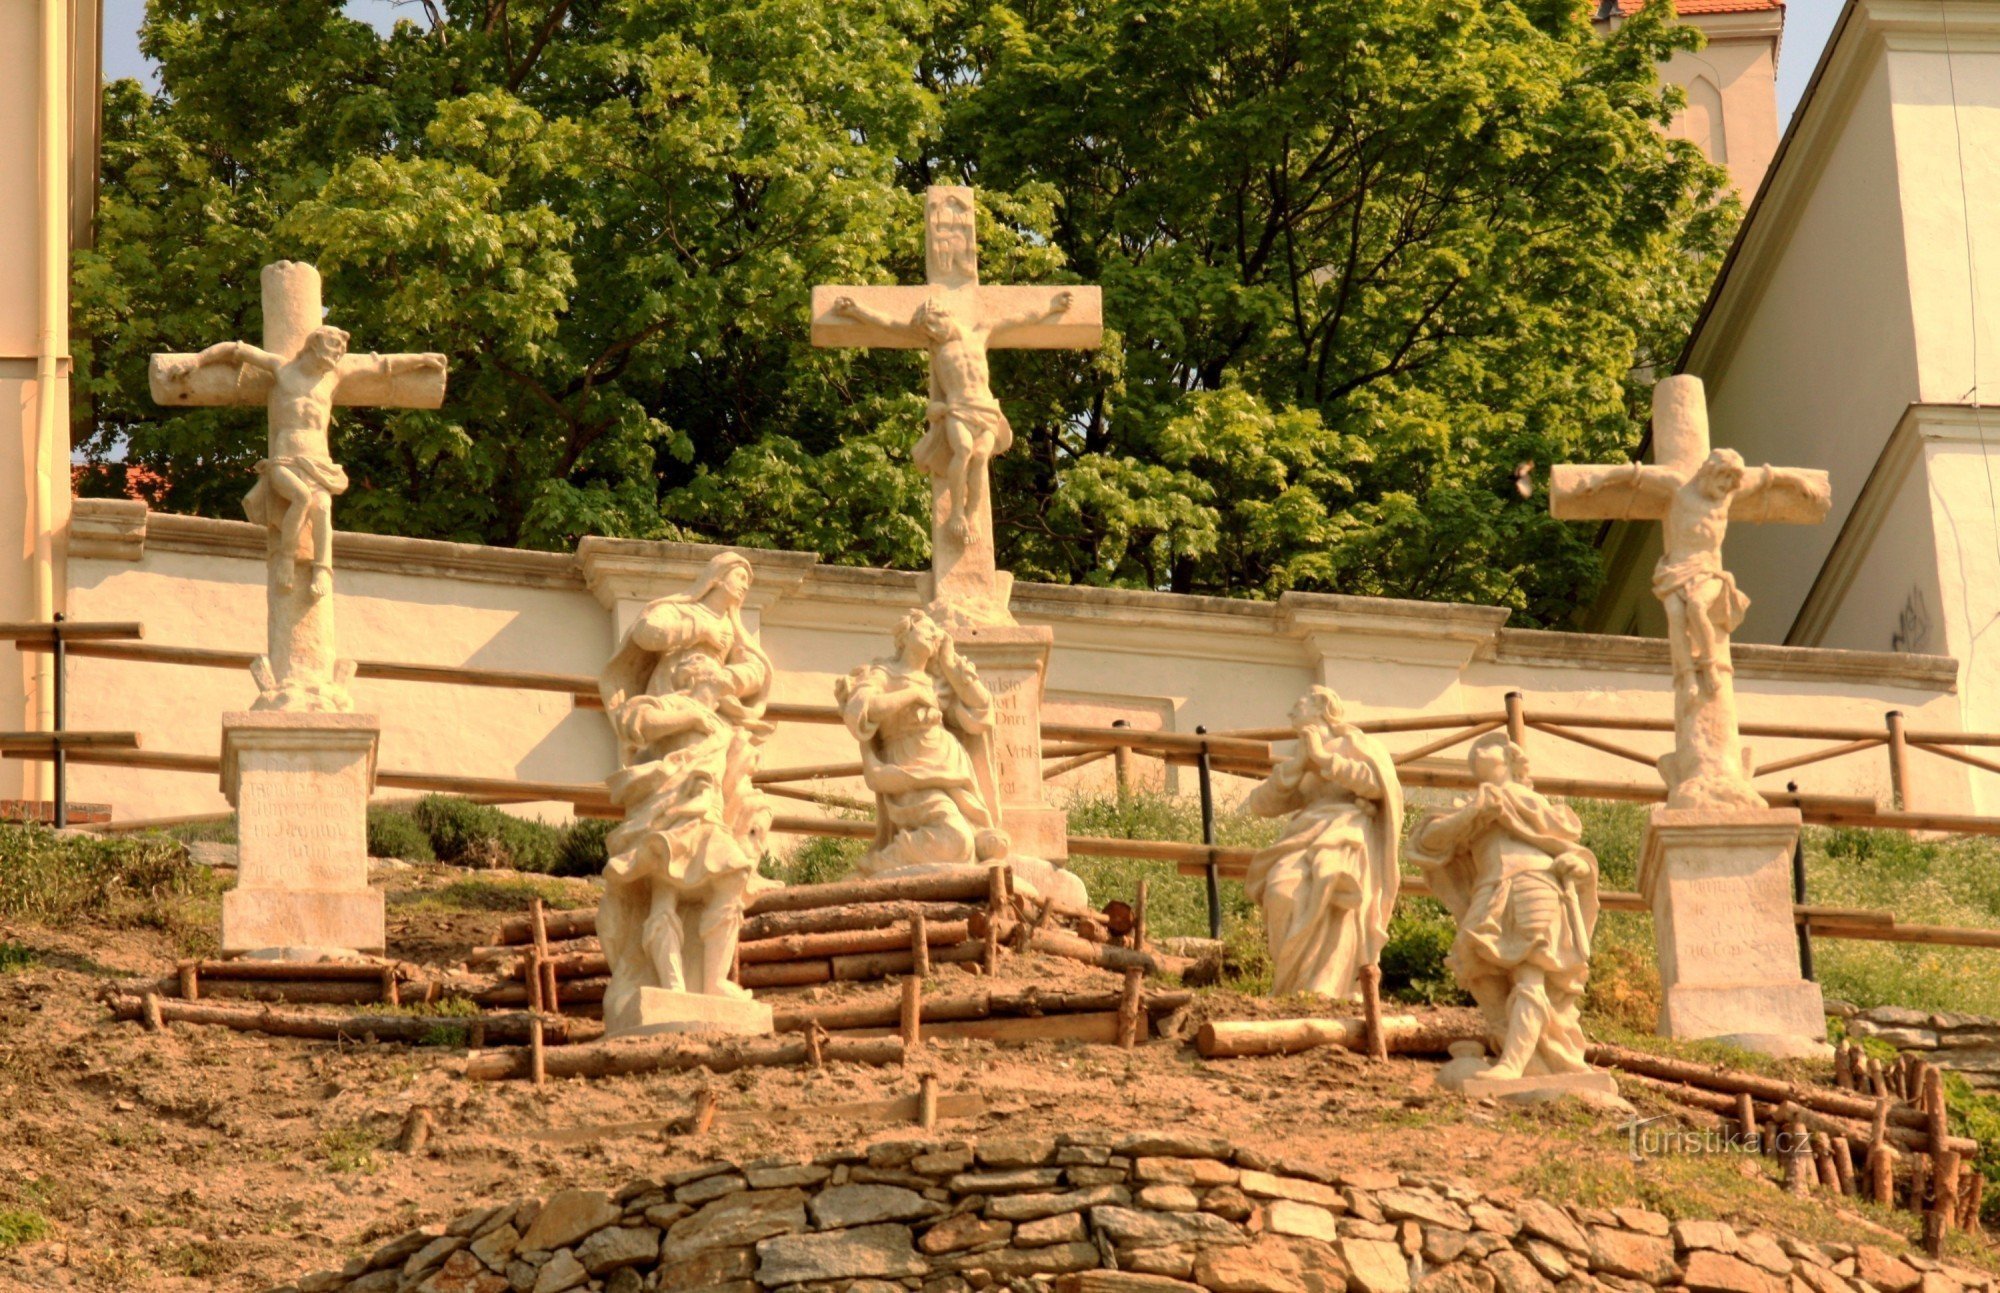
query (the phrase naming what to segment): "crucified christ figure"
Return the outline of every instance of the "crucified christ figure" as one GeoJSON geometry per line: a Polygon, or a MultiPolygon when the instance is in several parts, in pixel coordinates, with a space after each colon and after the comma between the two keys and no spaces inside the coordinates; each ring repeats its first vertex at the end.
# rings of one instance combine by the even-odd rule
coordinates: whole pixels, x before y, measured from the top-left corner
{"type": "Polygon", "coordinates": [[[308,524],[312,527],[310,595],[317,600],[332,592],[332,497],[345,492],[349,484],[345,470],[330,457],[329,430],[335,393],[343,379],[358,376],[393,377],[401,373],[444,372],[445,358],[441,354],[349,355],[347,332],[325,325],[312,330],[294,358],[288,359],[241,341],[218,343],[175,365],[164,375],[170,380],[183,379],[202,367],[232,363],[269,372],[273,381],[267,403],[269,424],[268,457],[256,464],[259,480],[245,500],[246,515],[256,524],[281,526],[276,577],[280,587],[291,589],[296,578],[294,557],[308,524]]]}
{"type": "Polygon", "coordinates": [[[913,458],[924,471],[944,479],[947,504],[946,531],[956,542],[965,543],[979,517],[990,518],[987,469],[992,459],[1012,444],[1011,427],[990,388],[988,340],[1005,329],[1050,322],[1069,311],[1074,295],[1067,290],[1055,293],[1048,307],[988,318],[976,309],[967,315],[942,296],[928,296],[907,320],[870,310],[846,295],[836,299],[831,310],[838,317],[896,332],[915,333],[930,355],[929,400],[926,431],[914,450],[913,458]]]}

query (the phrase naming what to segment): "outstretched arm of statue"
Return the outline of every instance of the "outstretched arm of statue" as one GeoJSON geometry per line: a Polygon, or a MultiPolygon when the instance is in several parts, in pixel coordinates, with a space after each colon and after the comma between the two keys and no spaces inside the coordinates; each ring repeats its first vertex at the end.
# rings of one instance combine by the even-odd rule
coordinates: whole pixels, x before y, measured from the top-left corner
{"type": "Polygon", "coordinates": [[[342,376],[361,375],[377,375],[383,377],[392,377],[406,373],[445,371],[447,363],[446,356],[440,353],[431,353],[381,355],[373,353],[351,354],[343,359],[340,368],[342,376]]]}
{"type": "Polygon", "coordinates": [[[876,327],[900,330],[916,330],[915,319],[894,317],[873,310],[846,296],[841,296],[832,301],[831,312],[837,317],[876,327]]]}
{"type": "Polygon", "coordinates": [[[198,353],[194,358],[189,370],[224,363],[232,363],[261,368],[275,373],[285,362],[278,356],[245,342],[231,341],[210,346],[198,353]]]}
{"type": "Polygon", "coordinates": [[[1074,293],[1068,290],[1062,290],[1055,293],[1047,307],[1028,310],[994,320],[988,325],[987,332],[991,335],[1011,328],[1050,322],[1068,312],[1074,302],[1074,293]]]}

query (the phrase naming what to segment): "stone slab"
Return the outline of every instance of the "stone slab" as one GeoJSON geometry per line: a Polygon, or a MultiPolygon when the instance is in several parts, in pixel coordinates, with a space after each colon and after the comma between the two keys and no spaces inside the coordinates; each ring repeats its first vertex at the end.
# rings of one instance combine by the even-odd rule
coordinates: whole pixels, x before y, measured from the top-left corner
{"type": "Polygon", "coordinates": [[[1068,857],[1066,813],[1046,801],[1041,752],[1041,707],[1054,631],[1042,626],[1000,626],[953,627],[952,636],[960,655],[974,664],[994,699],[995,723],[991,738],[996,759],[1002,823],[1014,852],[1058,862],[1068,857]]]}
{"type": "Polygon", "coordinates": [[[383,897],[368,887],[365,808],[374,787],[380,720],[368,714],[258,711],[224,714],[220,786],[238,814],[238,886],[223,897],[222,953],[308,958],[326,954],[379,953],[386,947],[383,897]]]}
{"type": "Polygon", "coordinates": [[[1747,1048],[1779,1053],[1825,1045],[1824,1001],[1818,986],[1801,978],[1790,888],[1791,855],[1801,823],[1797,810],[1679,810],[1655,809],[1645,836],[1639,872],[1640,890],[1654,913],[1663,991],[1658,1032],[1674,1038],[1726,1038],[1747,1048]]]}
{"type": "Polygon", "coordinates": [[[681,992],[657,987],[641,987],[638,999],[638,1025],[606,1036],[634,1037],[674,1033],[703,1033],[765,1037],[774,1033],[773,1012],[769,1004],[719,995],[681,992]]]}
{"type": "Polygon", "coordinates": [[[1583,1073],[1545,1074],[1509,1079],[1470,1076],[1461,1080],[1457,1090],[1470,1099],[1489,1098],[1514,1103],[1537,1103],[1566,1096],[1589,1094],[1611,1097],[1618,1096],[1618,1086],[1611,1074],[1599,1071],[1583,1073]]]}

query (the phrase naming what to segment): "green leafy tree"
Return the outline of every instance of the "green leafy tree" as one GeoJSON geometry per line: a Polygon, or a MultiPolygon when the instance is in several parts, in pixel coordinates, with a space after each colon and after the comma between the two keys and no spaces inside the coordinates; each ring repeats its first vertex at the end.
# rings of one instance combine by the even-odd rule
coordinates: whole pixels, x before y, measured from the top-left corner
{"type": "Polygon", "coordinates": [[[154,0],[142,43],[163,69],[159,96],[125,82],[108,94],[101,238],[77,267],[85,452],[161,472],[173,509],[232,515],[264,439],[255,411],[166,412],[146,398],[145,355],[256,332],[256,267],[285,255],[321,265],[333,314],[363,348],[444,349],[453,362],[443,410],[345,412],[336,443],[356,483],[338,512],[343,527],[555,548],[590,532],[810,548],[833,560],[918,567],[928,552],[928,484],[907,459],[922,419],[921,358],[908,352],[814,351],[804,321],[813,283],[919,281],[922,185],[970,180],[982,191],[982,270],[988,281],[1103,283],[1108,333],[1100,352],[998,353],[994,369],[1018,442],[994,470],[1000,557],[1023,578],[1259,596],[1296,588],[1501,603],[1554,622],[1597,574],[1588,536],[1512,491],[1518,464],[1615,456],[1635,442],[1649,376],[1677,347],[1735,212],[1716,169],[1659,131],[1674,107],[1653,67],[1697,38],[1656,6],[1600,38],[1577,6],[1548,0],[1027,0],[991,5],[875,0],[500,0],[438,5],[383,37],[330,5],[154,0]]]}

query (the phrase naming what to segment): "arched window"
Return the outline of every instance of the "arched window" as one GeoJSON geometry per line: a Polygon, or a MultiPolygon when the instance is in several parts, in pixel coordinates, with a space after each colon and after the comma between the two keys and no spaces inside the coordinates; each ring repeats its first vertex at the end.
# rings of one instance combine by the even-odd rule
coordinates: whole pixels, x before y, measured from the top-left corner
{"type": "Polygon", "coordinates": [[[1697,74],[1684,88],[1686,104],[1673,123],[1673,133],[1697,145],[1711,161],[1719,165],[1726,165],[1728,161],[1724,127],[1722,98],[1714,82],[1704,75],[1697,74]]]}

